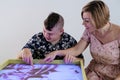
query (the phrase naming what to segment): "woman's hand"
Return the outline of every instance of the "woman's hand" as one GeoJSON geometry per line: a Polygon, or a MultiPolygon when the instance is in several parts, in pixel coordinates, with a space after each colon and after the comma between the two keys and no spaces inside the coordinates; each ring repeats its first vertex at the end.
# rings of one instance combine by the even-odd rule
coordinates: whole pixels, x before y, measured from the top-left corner
{"type": "Polygon", "coordinates": [[[57,51],[54,51],[50,53],[46,55],[46,56],[44,60],[47,64],[48,63],[52,62],[55,58],[57,54],[57,51]]]}
{"type": "Polygon", "coordinates": [[[116,80],[120,80],[120,74],[117,76],[118,77],[114,79],[116,80]]]}
{"type": "Polygon", "coordinates": [[[72,63],[80,60],[80,59],[73,56],[69,54],[67,54],[64,59],[64,62],[67,63],[72,63]]]}

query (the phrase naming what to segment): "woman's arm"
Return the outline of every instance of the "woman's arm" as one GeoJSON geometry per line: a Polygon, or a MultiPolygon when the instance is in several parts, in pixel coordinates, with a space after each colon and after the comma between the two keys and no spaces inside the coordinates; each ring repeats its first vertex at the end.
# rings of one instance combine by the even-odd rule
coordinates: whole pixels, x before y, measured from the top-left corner
{"type": "Polygon", "coordinates": [[[74,47],[64,50],[52,51],[54,52],[52,52],[45,56],[47,57],[43,60],[46,62],[50,62],[54,60],[56,56],[67,56],[65,55],[69,54],[73,56],[77,56],[84,51],[87,47],[89,43],[86,41],[81,39],[74,47]]]}
{"type": "MultiPolygon", "coordinates": [[[[74,47],[65,50],[58,50],[58,51],[55,51],[52,54],[54,54],[59,56],[65,56],[66,54],[69,54],[73,56],[77,56],[81,53],[86,49],[89,43],[87,41],[81,39],[74,47]]],[[[51,54],[51,53],[50,54],[51,54]]]]}

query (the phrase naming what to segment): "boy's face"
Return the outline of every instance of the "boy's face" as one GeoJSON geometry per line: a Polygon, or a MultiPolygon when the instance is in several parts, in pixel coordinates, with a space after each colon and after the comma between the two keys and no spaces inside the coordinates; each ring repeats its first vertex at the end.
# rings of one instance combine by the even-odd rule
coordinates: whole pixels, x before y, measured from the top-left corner
{"type": "Polygon", "coordinates": [[[50,42],[54,44],[58,42],[60,40],[61,36],[61,34],[62,34],[64,30],[59,28],[60,27],[56,26],[52,28],[51,31],[47,30],[44,26],[43,30],[43,34],[45,38],[48,42],[50,42]]]}

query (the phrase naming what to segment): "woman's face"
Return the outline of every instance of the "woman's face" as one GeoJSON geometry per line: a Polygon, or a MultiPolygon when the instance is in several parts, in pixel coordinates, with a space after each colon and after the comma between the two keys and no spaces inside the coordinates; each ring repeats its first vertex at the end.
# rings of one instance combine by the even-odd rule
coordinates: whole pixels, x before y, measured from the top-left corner
{"type": "Polygon", "coordinates": [[[85,27],[89,32],[92,32],[96,30],[96,27],[94,26],[94,22],[91,16],[91,13],[89,12],[84,12],[82,18],[83,16],[83,24],[85,27]]]}

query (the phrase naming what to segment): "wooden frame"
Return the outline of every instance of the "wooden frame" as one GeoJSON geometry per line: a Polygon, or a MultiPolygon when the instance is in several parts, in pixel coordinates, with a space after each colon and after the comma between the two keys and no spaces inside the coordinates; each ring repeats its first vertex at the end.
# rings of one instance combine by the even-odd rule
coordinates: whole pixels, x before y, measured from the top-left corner
{"type": "MultiPolygon", "coordinates": [[[[8,65],[11,64],[24,63],[25,64],[25,62],[24,62],[20,59],[10,59],[4,62],[4,63],[0,65],[0,70],[1,70],[8,65]]],[[[43,60],[34,59],[33,61],[34,65],[35,63],[46,64],[66,64],[62,61],[64,60],[54,60],[53,62],[49,63],[44,63],[43,60]]],[[[73,64],[77,64],[81,67],[82,71],[83,79],[86,80],[87,80],[87,79],[84,68],[83,61],[84,60],[80,60],[78,61],[73,63],[73,64]]]]}

